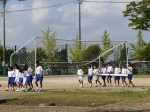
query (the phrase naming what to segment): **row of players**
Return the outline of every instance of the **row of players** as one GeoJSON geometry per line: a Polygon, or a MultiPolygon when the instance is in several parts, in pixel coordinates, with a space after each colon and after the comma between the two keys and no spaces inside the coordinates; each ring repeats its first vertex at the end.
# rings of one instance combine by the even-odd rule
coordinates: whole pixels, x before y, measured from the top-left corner
{"type": "MultiPolygon", "coordinates": [[[[127,76],[129,81],[128,82],[127,84],[126,80],[126,76],[121,76],[122,75],[118,76],[114,76],[114,87],[117,86],[119,86],[120,82],[120,77],[121,77],[122,81],[122,87],[127,86],[129,87],[131,83],[132,87],[134,87],[134,85],[132,81],[132,73],[133,69],[130,62],[128,62],[128,66],[126,67],[124,64],[122,67],[122,71],[121,68],[120,69],[118,65],[116,65],[114,70],[113,72],[113,68],[110,63],[107,63],[106,67],[105,64],[103,64],[101,70],[99,70],[97,66],[96,67],[95,65],[93,70],[92,67],[88,66],[88,78],[89,86],[92,87],[92,80],[94,75],[96,85],[95,86],[97,87],[99,82],[100,86],[101,86],[101,83],[99,79],[100,74],[102,75],[102,79],[104,84],[102,85],[105,86],[112,86],[112,78],[111,74],[125,74],[123,75],[128,74],[128,76],[127,76]],[[105,76],[101,74],[110,74],[107,76],[105,76]],[[106,85],[106,79],[107,77],[107,81],[108,85],[106,85]]],[[[84,73],[80,66],[78,66],[78,69],[77,74],[79,77],[79,83],[81,84],[80,87],[83,87],[83,81],[84,73]]]]}
{"type": "MultiPolygon", "coordinates": [[[[32,85],[33,76],[32,78],[33,71],[31,67],[30,67],[26,64],[24,68],[22,70],[19,65],[15,64],[14,70],[13,67],[8,67],[8,89],[7,87],[6,91],[10,90],[11,91],[22,91],[22,90],[26,91],[31,90],[33,91],[34,90],[33,87],[33,83],[32,85]]],[[[41,66],[40,67],[38,60],[36,63],[36,68],[35,70],[36,74],[35,78],[35,82],[37,89],[36,87],[36,91],[41,91],[42,89],[43,74],[43,70],[41,66]],[[38,85],[38,81],[40,81],[40,88],[38,85]]]]}

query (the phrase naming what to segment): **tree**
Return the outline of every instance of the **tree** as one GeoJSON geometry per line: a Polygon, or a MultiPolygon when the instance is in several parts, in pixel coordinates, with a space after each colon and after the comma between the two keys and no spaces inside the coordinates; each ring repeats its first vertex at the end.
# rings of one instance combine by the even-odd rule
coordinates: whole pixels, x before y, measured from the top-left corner
{"type": "Polygon", "coordinates": [[[88,46],[86,50],[84,51],[83,60],[86,61],[90,61],[96,58],[100,55],[100,50],[101,52],[100,47],[98,44],[93,44],[89,46],[88,46]]]}
{"type": "Polygon", "coordinates": [[[46,58],[42,60],[45,61],[49,61],[47,62],[52,61],[53,61],[55,55],[58,51],[58,48],[56,48],[56,32],[55,32],[51,34],[52,30],[50,28],[48,28],[46,29],[44,30],[46,31],[42,31],[44,39],[43,39],[42,43],[44,44],[45,48],[45,54],[46,58]]]}
{"type": "Polygon", "coordinates": [[[72,61],[76,62],[80,62],[83,61],[83,56],[84,52],[86,49],[86,45],[81,43],[79,40],[78,36],[76,36],[76,38],[72,41],[74,41],[74,45],[73,48],[71,48],[69,47],[70,56],[69,57],[72,61]]]}
{"type": "Polygon", "coordinates": [[[145,48],[146,44],[143,39],[142,32],[140,29],[137,36],[138,38],[137,43],[134,45],[135,44],[131,44],[131,50],[135,51],[134,52],[132,55],[133,58],[141,60],[143,59],[142,53],[143,55],[143,49],[145,48]]]}
{"type": "Polygon", "coordinates": [[[134,2],[130,2],[127,6],[125,11],[123,11],[124,17],[129,17],[130,24],[129,22],[128,26],[130,27],[134,27],[131,29],[138,30],[136,29],[145,30],[150,30],[150,0],[143,0],[139,2],[137,2],[137,3],[133,1],[134,2]]]}
{"type": "Polygon", "coordinates": [[[62,47],[61,51],[56,53],[55,55],[55,59],[53,59],[57,62],[68,62],[67,48],[68,45],[66,43],[65,48],[62,47]]]}
{"type": "MultiPolygon", "coordinates": [[[[113,47],[111,43],[111,41],[109,37],[109,35],[106,30],[105,30],[102,37],[102,53],[103,53],[108,50],[112,48],[113,47]]],[[[107,53],[103,56],[101,57],[105,60],[107,60],[108,56],[112,54],[114,52],[112,51],[111,51],[107,53]]]]}
{"type": "Polygon", "coordinates": [[[145,61],[149,61],[150,59],[150,43],[147,43],[147,44],[143,50],[142,56],[145,61]]]}
{"type": "MultiPolygon", "coordinates": [[[[43,58],[44,60],[46,56],[45,55],[44,51],[41,47],[37,47],[39,48],[36,48],[36,60],[40,61],[39,62],[43,60],[43,58]]],[[[30,63],[28,64],[33,63],[35,62],[35,50],[34,50],[30,52],[28,52],[27,63],[30,63]]]]}

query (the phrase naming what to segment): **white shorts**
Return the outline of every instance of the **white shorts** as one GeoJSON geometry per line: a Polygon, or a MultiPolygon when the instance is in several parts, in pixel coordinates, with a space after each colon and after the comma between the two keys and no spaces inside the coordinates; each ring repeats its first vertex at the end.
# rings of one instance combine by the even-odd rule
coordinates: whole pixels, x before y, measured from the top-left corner
{"type": "Polygon", "coordinates": [[[79,80],[83,80],[83,76],[79,76],[79,80]]]}
{"type": "Polygon", "coordinates": [[[16,77],[15,80],[16,83],[19,83],[19,77],[16,77]]]}
{"type": "Polygon", "coordinates": [[[99,80],[99,75],[96,75],[94,76],[95,80],[99,80]]]}
{"type": "Polygon", "coordinates": [[[26,83],[26,77],[24,77],[23,80],[23,85],[27,84],[26,83]]]}

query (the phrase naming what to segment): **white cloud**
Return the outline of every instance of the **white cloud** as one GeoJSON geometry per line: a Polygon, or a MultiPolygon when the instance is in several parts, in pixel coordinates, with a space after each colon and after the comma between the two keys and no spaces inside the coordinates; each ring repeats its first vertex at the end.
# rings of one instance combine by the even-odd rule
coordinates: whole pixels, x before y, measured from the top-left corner
{"type": "MultiPolygon", "coordinates": [[[[40,9],[38,10],[33,10],[32,13],[32,21],[37,20],[41,20],[49,16],[51,11],[48,9],[40,9]]],[[[33,5],[32,3],[32,8],[36,8],[50,5],[51,4],[47,4],[45,1],[41,0],[34,0],[33,5]]]]}

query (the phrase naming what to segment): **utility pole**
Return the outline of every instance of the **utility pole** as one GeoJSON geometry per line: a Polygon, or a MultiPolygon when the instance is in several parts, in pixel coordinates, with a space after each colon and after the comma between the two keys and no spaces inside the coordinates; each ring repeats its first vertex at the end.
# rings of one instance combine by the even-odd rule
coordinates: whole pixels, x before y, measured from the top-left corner
{"type": "Polygon", "coordinates": [[[81,7],[82,1],[81,0],[77,0],[79,4],[79,35],[80,47],[81,49],[81,7]]]}
{"type": "Polygon", "coordinates": [[[2,14],[3,20],[3,60],[2,64],[3,68],[3,75],[6,75],[6,65],[5,60],[6,62],[5,55],[6,51],[4,50],[6,50],[5,43],[5,7],[8,0],[0,0],[0,2],[2,6],[3,10],[2,14]]]}

